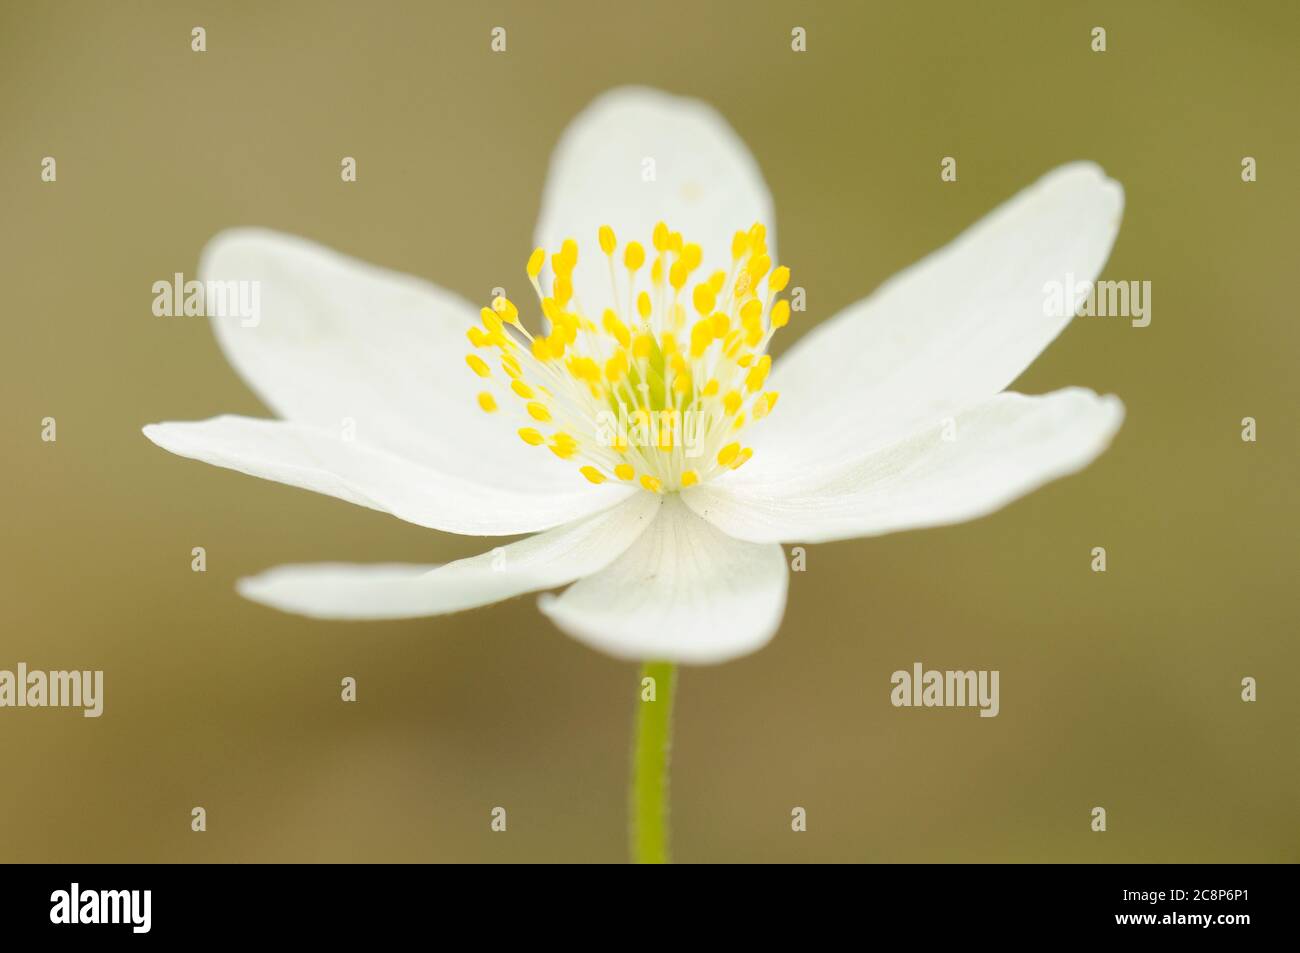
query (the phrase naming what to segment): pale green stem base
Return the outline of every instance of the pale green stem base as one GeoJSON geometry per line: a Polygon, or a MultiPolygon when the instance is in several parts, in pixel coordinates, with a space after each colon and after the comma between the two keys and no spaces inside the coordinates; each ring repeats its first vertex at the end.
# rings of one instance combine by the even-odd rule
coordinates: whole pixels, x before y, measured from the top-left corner
{"type": "Polygon", "coordinates": [[[630,795],[632,860],[637,863],[669,863],[668,791],[672,712],[677,668],[673,663],[647,663],[642,668],[638,692],[634,755],[630,795]],[[655,679],[655,701],[642,701],[645,678],[655,679]]]}

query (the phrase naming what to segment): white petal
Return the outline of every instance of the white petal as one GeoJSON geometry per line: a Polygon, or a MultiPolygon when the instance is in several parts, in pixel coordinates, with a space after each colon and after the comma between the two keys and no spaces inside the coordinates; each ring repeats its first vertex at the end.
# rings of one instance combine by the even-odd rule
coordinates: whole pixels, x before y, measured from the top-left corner
{"type": "Polygon", "coordinates": [[[590,646],[620,658],[705,664],[720,662],[753,652],[768,642],[780,625],[786,598],[787,566],[780,546],[751,544],[730,538],[696,516],[674,494],[666,497],[658,518],[622,556],[604,570],[579,581],[558,597],[543,596],[539,607],[562,629],[590,646]]]}
{"type": "MultiPolygon", "coordinates": [[[[653,256],[650,235],[658,220],[681,233],[686,241],[699,243],[705,256],[701,275],[730,265],[731,236],[757,222],[766,224],[770,253],[776,257],[775,224],[771,197],[754,157],[724,119],[710,105],[647,88],[623,87],[602,94],[571,122],[554,152],[535,234],[536,244],[555,252],[567,237],[579,241],[582,251],[573,283],[585,311],[598,315],[609,299],[608,269],[596,241],[599,226],[611,225],[621,245],[631,240],[640,241],[653,256]]],[[[620,256],[617,271],[624,278],[620,256]]]]}
{"type": "Polygon", "coordinates": [[[571,475],[571,485],[566,491],[542,490],[525,484],[515,488],[492,486],[444,473],[361,444],[343,441],[334,433],[288,422],[224,416],[205,421],[150,424],[143,431],[156,444],[178,455],[328,495],[388,513],[414,524],[466,535],[510,535],[547,529],[609,507],[637,490],[611,484],[593,486],[575,471],[571,475]]]}
{"type": "Polygon", "coordinates": [[[715,484],[692,487],[682,495],[691,508],[732,536],[757,542],[822,542],[960,522],[988,514],[1049,481],[1081,469],[1104,451],[1123,420],[1123,405],[1113,396],[1102,397],[1082,388],[1069,388],[1041,396],[1002,393],[955,417],[955,440],[944,440],[944,426],[939,423],[885,449],[865,452],[852,462],[795,473],[776,483],[741,479],[744,469],[715,484]]]}
{"type": "Polygon", "coordinates": [[[623,503],[596,515],[476,556],[440,566],[318,564],[281,566],[239,583],[239,592],[248,599],[287,612],[326,619],[389,619],[439,615],[494,603],[520,594],[559,586],[601,570],[627,549],[655,518],[661,499],[649,493],[638,493],[623,503]]]}
{"type": "Polygon", "coordinates": [[[205,247],[199,272],[205,281],[258,281],[261,314],[255,325],[236,318],[213,317],[214,332],[232,365],[269,408],[282,418],[336,432],[347,425],[358,442],[397,454],[451,475],[493,481],[495,474],[509,472],[514,480],[563,487],[572,471],[551,454],[523,445],[505,414],[484,414],[475,399],[484,382],[467,368],[464,356],[472,350],[465,333],[477,320],[478,310],[456,295],[420,279],[376,267],[299,238],[263,230],[239,229],[221,233],[205,247]]]}
{"type": "Polygon", "coordinates": [[[1123,204],[1123,189],[1090,162],[1059,167],[994,211],[947,246],[890,279],[873,294],[810,331],[773,368],[770,387],[780,393],[780,408],[754,434],[754,469],[774,474],[841,451],[844,447],[881,446],[1005,389],[1063,329],[1079,300],[1070,302],[1069,314],[1045,314],[1047,281],[1093,281],[1105,263],[1119,227],[1123,204]]]}

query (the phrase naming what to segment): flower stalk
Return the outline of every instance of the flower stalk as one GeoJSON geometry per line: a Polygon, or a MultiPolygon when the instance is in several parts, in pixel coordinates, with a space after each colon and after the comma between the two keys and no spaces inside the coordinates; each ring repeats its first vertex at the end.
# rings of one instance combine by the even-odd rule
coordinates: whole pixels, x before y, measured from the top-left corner
{"type": "Polygon", "coordinates": [[[672,711],[675,691],[676,665],[665,662],[646,662],[641,670],[640,695],[636,724],[630,798],[631,826],[631,856],[635,863],[660,864],[669,862],[669,819],[668,798],[672,711]]]}

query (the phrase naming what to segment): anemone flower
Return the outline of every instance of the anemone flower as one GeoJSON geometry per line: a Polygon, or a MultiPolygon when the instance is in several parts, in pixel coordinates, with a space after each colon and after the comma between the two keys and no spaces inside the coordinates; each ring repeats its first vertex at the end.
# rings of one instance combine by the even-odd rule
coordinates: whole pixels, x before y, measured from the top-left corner
{"type": "Polygon", "coordinates": [[[536,534],[446,566],[318,564],[279,567],[239,583],[244,597],[277,609],[322,619],[383,619],[441,615],[547,589],[538,606],[560,629],[597,650],[645,663],[633,784],[633,854],[640,860],[665,859],[667,746],[676,663],[719,663],[760,649],[778,630],[786,601],[787,567],[782,542],[817,543],[980,518],[1054,478],[1077,471],[1103,452],[1123,419],[1121,402],[1075,386],[1035,397],[1004,391],[1067,324],[1075,308],[1044,308],[1045,286],[1071,274],[1082,296],[1105,262],[1120,224],[1123,190],[1091,163],[1073,163],[1053,170],[952,241],[795,341],[776,369],[769,354],[774,335],[801,317],[803,296],[777,258],[772,201],[755,159],[711,107],[651,90],[621,88],[599,97],[567,128],[554,154],[526,274],[538,304],[522,309],[504,294],[479,309],[445,288],[356,261],[299,238],[243,228],[215,236],[201,257],[204,282],[259,282],[262,316],[254,323],[216,319],[215,334],[228,359],[277,419],[230,416],[147,425],[145,436],[172,453],[351,501],[444,532],[489,537],[536,534]]]}

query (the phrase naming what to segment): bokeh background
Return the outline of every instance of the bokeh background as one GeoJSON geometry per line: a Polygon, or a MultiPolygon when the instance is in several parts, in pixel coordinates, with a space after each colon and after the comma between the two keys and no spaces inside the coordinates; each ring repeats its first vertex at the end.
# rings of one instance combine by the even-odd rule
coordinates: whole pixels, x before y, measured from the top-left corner
{"type": "Polygon", "coordinates": [[[97,721],[68,710],[0,710],[0,859],[18,861],[620,861],[626,857],[625,803],[636,668],[589,651],[550,627],[528,598],[450,618],[397,623],[325,624],[278,614],[237,598],[235,579],[286,561],[447,561],[485,548],[330,499],[172,457],[140,435],[144,422],[266,412],[225,363],[204,320],[153,317],[151,282],[194,269],[204,241],[224,227],[252,223],[296,233],[483,300],[525,260],[550,150],[568,119],[606,87],[642,82],[711,101],[755,152],[775,196],[781,249],[811,305],[795,325],[825,320],[1059,162],[1095,158],[1127,188],[1126,217],[1105,278],[1153,281],[1153,324],[1139,331],[1120,319],[1077,319],[1015,386],[1032,393],[1077,383],[1123,396],[1129,416],[1112,449],[1091,468],[973,524],[811,548],[776,641],[756,656],[681,676],[672,795],[679,861],[1288,861],[1300,860],[1297,647],[1296,253],[1300,7],[1293,3],[711,3],[664,1],[652,6],[586,3],[6,3],[0,11],[0,257],[5,305],[0,667],[105,669],[106,713],[97,721]],[[931,667],[1000,669],[1002,714],[891,708],[889,674],[918,660],[931,667]],[[359,158],[359,182],[339,182],[340,156],[359,158]],[[959,158],[959,182],[939,183],[943,155],[959,158]],[[338,700],[343,675],[359,679],[358,704],[338,700]],[[509,833],[489,832],[493,806],[508,807],[509,833]],[[508,53],[489,52],[489,30],[507,27],[508,53]],[[1258,157],[1259,182],[1239,180],[1243,155],[1258,157]],[[57,184],[39,181],[42,156],[58,158],[57,184]],[[1088,570],[1094,545],[1108,548],[1109,572],[1088,570]],[[1258,443],[1240,441],[1241,417],[1258,418],[1258,443]],[[208,832],[190,832],[191,806],[208,809],[208,832]],[[58,418],[58,443],[40,442],[42,417],[58,418]],[[1109,831],[1089,831],[1093,806],[1108,808],[1109,831]],[[1107,28],[1109,52],[1090,52],[1089,31],[1107,28]],[[207,574],[189,570],[194,545],[208,548],[207,574]],[[808,809],[808,832],[790,832],[792,806],[808,809]],[[189,51],[194,25],[207,28],[208,53],[189,51]],[[1240,701],[1242,677],[1258,678],[1259,701],[1240,701]],[[808,53],[789,50],[794,25],[808,30],[808,53]]]}

